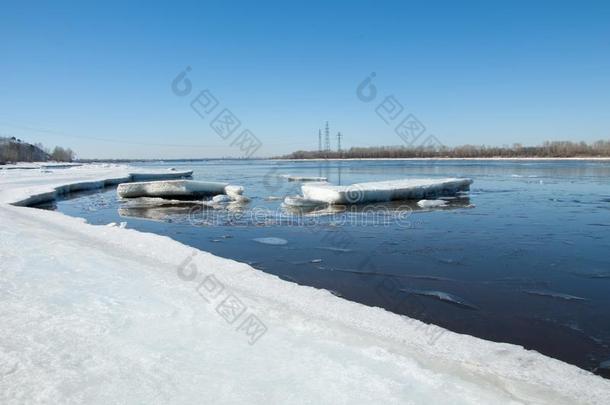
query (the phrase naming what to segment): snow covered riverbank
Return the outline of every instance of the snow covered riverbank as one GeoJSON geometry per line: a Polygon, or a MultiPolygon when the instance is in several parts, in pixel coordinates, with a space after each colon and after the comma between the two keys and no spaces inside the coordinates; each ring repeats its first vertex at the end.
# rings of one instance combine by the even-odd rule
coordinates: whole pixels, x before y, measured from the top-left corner
{"type": "Polygon", "coordinates": [[[95,187],[106,180],[130,176],[134,168],[107,165],[78,167],[54,171],[12,170],[0,174],[0,323],[0,403],[236,403],[311,403],[497,403],[604,404],[610,394],[610,382],[580,369],[513,345],[493,343],[454,333],[382,310],[339,299],[328,292],[287,282],[240,263],[195,250],[163,236],[112,227],[90,225],[62,214],[11,205],[76,184],[95,187]],[[261,322],[258,329],[243,323],[253,315],[261,322]]]}

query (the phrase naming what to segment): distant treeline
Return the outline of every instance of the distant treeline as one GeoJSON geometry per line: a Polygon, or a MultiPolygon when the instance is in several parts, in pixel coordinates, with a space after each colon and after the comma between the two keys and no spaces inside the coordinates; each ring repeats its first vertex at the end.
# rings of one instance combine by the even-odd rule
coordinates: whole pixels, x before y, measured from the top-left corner
{"type": "Polygon", "coordinates": [[[69,148],[64,148],[57,146],[52,150],[50,150],[39,143],[33,144],[28,143],[14,137],[0,137],[0,164],[19,162],[50,161],[49,160],[65,162],[72,162],[75,157],[75,153],[69,148]]]}
{"type": "Polygon", "coordinates": [[[610,140],[600,140],[592,143],[563,141],[548,141],[539,146],[524,146],[520,144],[499,147],[491,146],[484,146],[466,145],[454,147],[438,146],[417,147],[397,146],[363,147],[354,147],[344,151],[298,151],[279,157],[288,159],[345,158],[494,158],[498,157],[507,158],[516,158],[520,157],[531,158],[545,158],[552,157],[556,158],[571,157],[610,157],[610,140]]]}

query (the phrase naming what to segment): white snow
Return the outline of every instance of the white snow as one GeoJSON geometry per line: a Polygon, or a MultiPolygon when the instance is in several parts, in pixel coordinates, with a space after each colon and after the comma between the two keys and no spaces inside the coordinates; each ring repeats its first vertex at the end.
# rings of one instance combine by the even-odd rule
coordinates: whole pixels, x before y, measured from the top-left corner
{"type": "Polygon", "coordinates": [[[165,181],[134,182],[118,184],[117,193],[121,198],[150,197],[175,198],[193,197],[194,198],[213,195],[225,194],[225,189],[229,184],[217,182],[206,182],[190,180],[169,180],[165,181]]]}
{"type": "Polygon", "coordinates": [[[422,208],[433,208],[446,206],[448,203],[448,201],[439,199],[435,200],[424,200],[417,201],[417,205],[422,208]]]}
{"type": "Polygon", "coordinates": [[[83,165],[81,163],[61,162],[17,162],[19,163],[0,165],[0,170],[4,169],[8,170],[17,169],[34,169],[57,168],[69,168],[83,165]]]}
{"type": "Polygon", "coordinates": [[[328,183],[317,183],[305,184],[301,186],[303,195],[305,199],[324,201],[331,204],[347,204],[390,201],[394,200],[417,199],[455,194],[460,191],[468,191],[471,183],[472,179],[445,178],[447,179],[407,179],[375,182],[359,183],[347,186],[335,186],[328,183]]]}
{"type": "Polygon", "coordinates": [[[194,250],[167,237],[116,227],[94,226],[60,213],[7,205],[32,201],[57,189],[71,189],[71,184],[88,184],[131,175],[132,167],[94,167],[88,165],[45,174],[16,169],[0,174],[0,390],[0,404],[37,403],[99,404],[118,403],[282,403],[527,404],[605,404],[610,394],[610,382],[578,368],[515,345],[496,343],[454,333],[382,310],[341,299],[324,290],[297,285],[239,263],[194,250]],[[239,322],[250,313],[262,321],[268,330],[253,346],[239,322]],[[220,303],[229,297],[246,309],[240,319],[230,324],[223,318],[220,303]],[[223,286],[217,301],[205,292],[216,291],[223,286]]]}
{"type": "Polygon", "coordinates": [[[53,200],[59,195],[76,191],[100,188],[125,182],[141,180],[154,177],[165,179],[176,179],[191,176],[193,171],[165,171],[157,170],[149,171],[124,165],[108,164],[94,164],[92,165],[79,165],[74,167],[51,170],[47,173],[41,173],[36,170],[20,169],[4,170],[0,171],[0,203],[8,203],[25,206],[53,200]]]}

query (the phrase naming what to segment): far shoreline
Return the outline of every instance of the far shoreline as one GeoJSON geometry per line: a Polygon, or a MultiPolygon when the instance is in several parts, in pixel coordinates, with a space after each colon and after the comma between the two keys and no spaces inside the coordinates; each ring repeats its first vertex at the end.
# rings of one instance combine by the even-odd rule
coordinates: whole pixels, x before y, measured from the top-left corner
{"type": "Polygon", "coordinates": [[[610,161],[610,157],[466,157],[462,158],[454,157],[427,157],[425,158],[305,158],[301,159],[293,158],[271,158],[267,160],[280,161],[327,161],[331,160],[336,161],[371,161],[382,160],[405,161],[423,161],[446,160],[468,161],[469,160],[492,161],[520,161],[563,161],[567,160],[578,161],[610,161]]]}
{"type": "Polygon", "coordinates": [[[595,157],[462,157],[428,157],[406,158],[266,158],[262,157],[258,158],[195,158],[173,159],[122,159],[118,160],[108,159],[78,159],[71,162],[16,162],[0,164],[0,169],[35,169],[46,168],[46,169],[75,167],[80,165],[101,164],[123,164],[146,163],[156,163],[163,162],[167,163],[184,162],[223,161],[256,161],[265,160],[269,161],[302,162],[313,161],[311,162],[330,161],[518,161],[526,162],[537,161],[577,161],[606,162],[610,161],[610,157],[601,157],[597,156],[595,157]]]}

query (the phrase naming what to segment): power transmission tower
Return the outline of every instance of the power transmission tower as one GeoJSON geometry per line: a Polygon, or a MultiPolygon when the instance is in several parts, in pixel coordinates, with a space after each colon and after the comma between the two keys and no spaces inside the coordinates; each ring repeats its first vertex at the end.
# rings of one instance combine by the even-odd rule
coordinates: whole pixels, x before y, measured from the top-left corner
{"type": "Polygon", "coordinates": [[[342,135],[339,131],[337,134],[337,151],[340,152],[341,152],[341,143],[342,135]]]}
{"type": "Polygon", "coordinates": [[[322,150],[322,135],[321,130],[319,130],[318,139],[318,151],[321,152],[322,150]]]}
{"type": "Polygon", "coordinates": [[[325,150],[326,152],[330,152],[331,149],[330,144],[329,126],[328,121],[326,121],[325,134],[325,150]]]}

